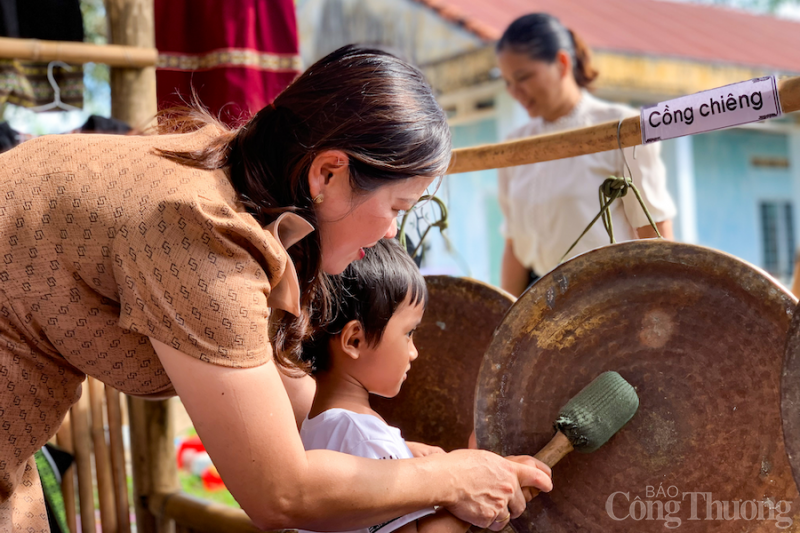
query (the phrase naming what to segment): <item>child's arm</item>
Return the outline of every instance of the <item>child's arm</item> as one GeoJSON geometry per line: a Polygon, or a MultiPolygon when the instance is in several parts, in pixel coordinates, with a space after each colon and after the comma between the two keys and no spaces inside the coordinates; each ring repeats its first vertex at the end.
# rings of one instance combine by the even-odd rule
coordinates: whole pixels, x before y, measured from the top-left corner
{"type": "Polygon", "coordinates": [[[470,527],[470,524],[457,518],[445,509],[440,509],[434,514],[428,515],[403,526],[393,533],[466,533],[470,527]]]}

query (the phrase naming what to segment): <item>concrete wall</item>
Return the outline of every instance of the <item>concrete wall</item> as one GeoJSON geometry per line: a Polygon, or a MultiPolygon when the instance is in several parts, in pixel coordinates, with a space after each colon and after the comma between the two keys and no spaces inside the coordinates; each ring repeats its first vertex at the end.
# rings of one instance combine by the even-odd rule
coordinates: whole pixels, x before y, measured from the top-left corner
{"type": "Polygon", "coordinates": [[[442,19],[425,6],[406,0],[297,0],[297,15],[301,54],[304,65],[308,66],[325,55],[344,45],[354,43],[380,45],[388,48],[419,66],[443,60],[484,46],[478,37],[442,19]]]}
{"type": "MultiPolygon", "coordinates": [[[[426,274],[446,274],[472,277],[495,284],[499,284],[500,259],[503,249],[503,240],[500,234],[501,215],[497,199],[497,172],[492,170],[447,176],[436,194],[446,202],[449,212],[448,244],[437,233],[431,235],[427,241],[430,246],[426,253],[423,269],[426,274]]],[[[496,142],[497,137],[497,121],[493,118],[487,118],[476,122],[452,126],[454,148],[496,142]]]]}
{"type": "MultiPolygon", "coordinates": [[[[697,221],[698,243],[730,253],[759,266],[764,266],[764,251],[762,245],[762,223],[758,204],[764,201],[793,202],[793,178],[789,168],[764,166],[753,163],[759,160],[776,161],[789,159],[788,135],[781,133],[773,133],[739,129],[708,133],[694,137],[694,153],[697,208],[697,221]]],[[[797,206],[794,206],[794,217],[797,218],[797,206]]]]}

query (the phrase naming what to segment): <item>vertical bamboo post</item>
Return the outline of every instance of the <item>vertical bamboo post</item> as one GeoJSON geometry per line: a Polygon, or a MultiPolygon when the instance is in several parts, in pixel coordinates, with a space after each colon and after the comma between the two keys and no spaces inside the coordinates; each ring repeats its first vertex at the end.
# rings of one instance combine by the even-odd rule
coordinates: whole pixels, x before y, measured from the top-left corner
{"type": "MultiPolygon", "coordinates": [[[[148,496],[155,493],[167,493],[177,490],[177,476],[168,402],[164,401],[152,402],[130,397],[129,407],[134,485],[134,499],[136,510],[137,530],[142,533],[158,533],[174,531],[174,526],[168,521],[163,521],[148,509],[148,496]]],[[[157,110],[154,66],[141,69],[111,68],[112,116],[141,129],[151,124],[157,110]]],[[[154,11],[153,0],[105,0],[110,30],[110,42],[114,44],[151,48],[155,46],[154,11]]]]}
{"type": "Polygon", "coordinates": [[[174,533],[174,523],[164,517],[154,505],[147,506],[152,502],[154,495],[167,494],[177,491],[177,469],[170,412],[168,401],[150,401],[128,397],[131,434],[131,448],[134,477],[134,488],[137,524],[137,530],[143,533],[174,533]]]}
{"type": "MultiPolygon", "coordinates": [[[[75,481],[75,466],[71,466],[63,473],[62,486],[62,491],[66,512],[67,524],[71,532],[77,533],[75,490],[74,479],[75,481]]],[[[59,447],[74,455],[73,435],[72,433],[70,412],[68,412],[57,434],[57,443],[59,447]]]]}
{"type": "Polygon", "coordinates": [[[128,498],[127,476],[122,428],[122,418],[121,395],[118,390],[106,385],[105,389],[107,402],[107,411],[109,431],[109,442],[116,507],[119,533],[131,533],[130,512],[128,498]]]}
{"type": "MultiPolygon", "coordinates": [[[[112,116],[126,122],[136,128],[144,128],[150,124],[157,111],[156,94],[156,81],[155,67],[143,68],[111,68],[110,82],[112,99],[111,104],[112,116]]],[[[108,18],[111,44],[125,45],[146,48],[155,48],[154,0],[104,0],[108,18]]]]}
{"type": "Polygon", "coordinates": [[[133,490],[136,525],[137,531],[144,533],[157,533],[157,517],[149,511],[147,499],[147,495],[151,492],[151,479],[152,467],[148,455],[147,417],[145,411],[146,406],[142,400],[137,401],[129,396],[128,403],[130,438],[130,449],[133,479],[133,490]]]}
{"type": "Polygon", "coordinates": [[[71,415],[74,451],[78,478],[78,488],[81,523],[81,532],[86,533],[95,533],[94,490],[91,461],[92,446],[89,423],[89,401],[88,384],[84,382],[81,396],[77,403],[71,408],[71,415]]]}
{"type": "Polygon", "coordinates": [[[111,460],[105,433],[105,421],[103,405],[103,384],[90,376],[87,380],[90,400],[91,416],[91,432],[94,449],[95,469],[96,474],[101,526],[103,532],[117,532],[117,521],[112,474],[111,460]]]}

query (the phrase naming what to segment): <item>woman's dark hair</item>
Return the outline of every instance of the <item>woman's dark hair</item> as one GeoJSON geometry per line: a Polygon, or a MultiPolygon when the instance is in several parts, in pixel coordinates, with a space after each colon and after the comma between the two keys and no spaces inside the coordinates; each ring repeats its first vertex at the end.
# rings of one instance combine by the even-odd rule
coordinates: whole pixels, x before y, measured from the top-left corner
{"type": "MultiPolygon", "coordinates": [[[[207,147],[196,151],[161,151],[162,155],[181,164],[207,170],[225,168],[245,207],[265,227],[284,212],[293,211],[317,227],[307,174],[315,157],[325,150],[340,150],[348,155],[350,182],[355,193],[369,192],[389,183],[418,176],[437,177],[445,173],[450,160],[451,142],[447,119],[418,68],[386,52],[348,45],[333,52],[311,66],[266,107],[237,129],[227,129],[202,109],[187,109],[179,115],[162,118],[160,132],[190,131],[213,123],[223,130],[207,147]]],[[[318,231],[287,250],[297,269],[302,293],[302,316],[298,317],[285,313],[274,323],[272,336],[277,364],[291,371],[298,362],[301,342],[309,332],[309,316],[312,311],[323,324],[332,314],[331,288],[326,275],[320,271],[321,251],[318,231]]]]}
{"type": "Polygon", "coordinates": [[[355,319],[364,327],[366,343],[375,347],[380,341],[387,324],[399,306],[408,297],[411,305],[427,305],[428,295],[425,281],[417,266],[396,239],[382,239],[375,247],[365,250],[365,258],[350,264],[344,272],[338,276],[336,295],[338,302],[338,310],[333,320],[318,325],[303,345],[302,358],[308,370],[313,373],[329,370],[329,344],[331,339],[339,335],[347,324],[355,319]]]}
{"type": "Polygon", "coordinates": [[[508,49],[516,53],[525,54],[532,59],[551,63],[555,61],[559,51],[563,50],[569,54],[573,63],[573,75],[579,87],[588,88],[600,73],[591,66],[590,50],[580,38],[572,31],[568,29],[554,16],[544,13],[533,13],[518,18],[507,28],[496,45],[497,53],[508,49]]]}

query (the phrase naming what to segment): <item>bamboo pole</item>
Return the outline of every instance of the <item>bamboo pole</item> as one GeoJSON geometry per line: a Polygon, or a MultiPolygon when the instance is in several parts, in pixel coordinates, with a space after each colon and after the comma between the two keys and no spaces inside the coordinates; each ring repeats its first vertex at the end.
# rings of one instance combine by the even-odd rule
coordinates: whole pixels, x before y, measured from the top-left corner
{"type": "Polygon", "coordinates": [[[91,414],[91,432],[94,449],[95,469],[96,475],[101,526],[103,532],[117,532],[117,521],[112,474],[111,458],[106,440],[103,403],[103,384],[90,376],[87,380],[89,390],[91,414]]]}
{"type": "Polygon", "coordinates": [[[184,529],[199,532],[215,533],[221,531],[228,533],[252,533],[261,532],[246,515],[244,511],[227,506],[198,499],[183,493],[154,495],[150,500],[151,510],[163,512],[165,516],[173,519],[184,529]]]}
{"type": "MultiPolygon", "coordinates": [[[[617,132],[618,120],[588,127],[493,144],[454,150],[448,173],[452,174],[507,167],[561,159],[594,153],[618,149],[617,132]]],[[[800,77],[793,77],[779,81],[779,93],[783,112],[788,113],[800,110],[800,77]]],[[[623,119],[620,131],[620,138],[623,148],[641,145],[640,120],[638,116],[623,119]]]]}
{"type": "Polygon", "coordinates": [[[131,449],[133,465],[137,531],[144,533],[161,533],[174,531],[174,524],[164,513],[160,506],[152,502],[157,494],[170,494],[178,490],[177,471],[170,413],[167,401],[151,401],[128,397],[131,434],[131,449]]]}
{"type": "Polygon", "coordinates": [[[148,439],[146,406],[143,399],[138,401],[134,398],[129,397],[128,401],[130,436],[130,449],[132,466],[134,502],[137,531],[144,533],[157,533],[157,522],[156,515],[150,512],[148,508],[148,495],[151,491],[152,484],[151,479],[152,469],[148,454],[148,439]]]}
{"type": "MultiPolygon", "coordinates": [[[[111,70],[110,84],[112,96],[112,117],[125,121],[136,129],[145,129],[153,120],[157,111],[155,62],[142,68],[120,68],[126,65],[119,65],[111,70]]],[[[110,42],[117,45],[124,45],[149,50],[155,48],[155,29],[153,0],[105,0],[110,32],[110,42]]]]}
{"type": "Polygon", "coordinates": [[[59,60],[72,64],[80,64],[92,62],[105,64],[116,67],[139,68],[156,66],[158,58],[158,51],[154,48],[142,48],[131,46],[109,45],[96,45],[88,43],[56,41],[46,41],[35,39],[24,39],[0,37],[0,58],[47,62],[59,60]]]}
{"type": "Polygon", "coordinates": [[[79,506],[81,521],[81,532],[86,533],[95,533],[94,490],[91,461],[91,450],[92,446],[89,423],[89,396],[85,382],[79,401],[71,409],[71,414],[74,450],[78,481],[79,506]]]}
{"type": "Polygon", "coordinates": [[[109,431],[109,442],[114,490],[118,522],[118,532],[123,533],[131,533],[131,528],[129,500],[123,436],[122,431],[122,418],[121,395],[118,390],[106,385],[105,390],[107,402],[107,411],[109,431]]]}
{"type": "MultiPolygon", "coordinates": [[[[64,473],[62,479],[62,493],[64,501],[67,522],[70,532],[77,533],[76,507],[75,492],[75,466],[71,465],[64,473]]],[[[57,445],[74,456],[74,447],[70,413],[68,412],[57,433],[57,445]]]]}

